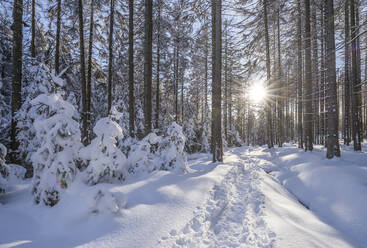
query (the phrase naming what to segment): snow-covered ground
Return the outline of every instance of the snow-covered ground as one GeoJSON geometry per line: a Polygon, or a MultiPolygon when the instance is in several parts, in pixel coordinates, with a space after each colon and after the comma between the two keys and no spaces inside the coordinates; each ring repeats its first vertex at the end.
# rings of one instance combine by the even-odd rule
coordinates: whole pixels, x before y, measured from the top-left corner
{"type": "Polygon", "coordinates": [[[122,185],[103,184],[98,186],[116,194],[124,195],[127,207],[113,215],[109,212],[91,213],[90,192],[98,189],[89,186],[75,185],[69,188],[61,202],[52,208],[34,205],[30,190],[29,182],[14,182],[9,193],[0,197],[0,247],[179,247],[341,247],[367,247],[367,214],[365,210],[367,202],[367,154],[343,150],[342,158],[327,160],[321,147],[317,147],[312,153],[303,151],[290,144],[282,148],[267,149],[263,147],[251,148],[245,147],[235,148],[226,152],[224,164],[211,164],[209,154],[195,154],[189,158],[189,173],[184,174],[161,171],[129,180],[122,185]]]}

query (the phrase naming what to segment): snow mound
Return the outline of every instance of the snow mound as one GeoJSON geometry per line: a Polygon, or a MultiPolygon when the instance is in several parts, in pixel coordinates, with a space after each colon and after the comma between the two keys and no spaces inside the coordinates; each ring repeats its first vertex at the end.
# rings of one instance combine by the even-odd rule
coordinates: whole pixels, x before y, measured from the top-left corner
{"type": "Polygon", "coordinates": [[[105,213],[103,214],[110,213],[117,214],[120,210],[126,207],[126,200],[122,194],[115,193],[105,190],[98,189],[95,193],[93,197],[93,201],[94,203],[91,209],[92,213],[96,214],[105,213]]]}
{"type": "MultiPolygon", "coordinates": [[[[367,221],[367,215],[365,209],[367,205],[367,198],[365,193],[367,190],[367,172],[366,168],[367,160],[366,153],[360,153],[343,149],[341,158],[328,159],[324,158],[325,154],[324,148],[317,145],[312,153],[306,153],[294,145],[290,145],[282,148],[277,148],[270,151],[261,148],[257,150],[259,157],[263,157],[266,161],[262,162],[267,171],[277,180],[306,208],[311,211],[327,224],[331,226],[344,235],[347,240],[352,240],[354,246],[359,247],[367,247],[367,228],[365,224],[367,221]]],[[[333,244],[335,245],[331,247],[345,247],[333,244]]],[[[322,247],[327,247],[325,243],[322,247]]]]}
{"type": "Polygon", "coordinates": [[[103,118],[98,121],[93,129],[94,133],[98,136],[104,136],[108,138],[123,138],[123,133],[121,127],[115,122],[106,117],[107,118],[103,118]]]}
{"type": "Polygon", "coordinates": [[[11,180],[20,180],[25,178],[26,170],[24,167],[16,164],[8,164],[9,178],[11,180]]]}
{"type": "Polygon", "coordinates": [[[99,184],[92,186],[86,185],[79,180],[77,180],[64,192],[63,198],[57,206],[58,209],[63,209],[63,211],[70,211],[74,214],[76,218],[80,218],[81,216],[100,215],[119,214],[122,209],[126,208],[126,199],[124,194],[120,192],[113,190],[113,185],[109,184],[99,184]]]}

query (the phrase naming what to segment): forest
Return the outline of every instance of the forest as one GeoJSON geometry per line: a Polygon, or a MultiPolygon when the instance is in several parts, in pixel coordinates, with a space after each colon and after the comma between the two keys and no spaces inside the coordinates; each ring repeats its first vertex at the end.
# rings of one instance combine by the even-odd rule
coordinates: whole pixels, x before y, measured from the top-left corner
{"type": "Polygon", "coordinates": [[[0,0],[0,247],[286,247],[367,247],[367,195],[367,0],[0,0]]]}

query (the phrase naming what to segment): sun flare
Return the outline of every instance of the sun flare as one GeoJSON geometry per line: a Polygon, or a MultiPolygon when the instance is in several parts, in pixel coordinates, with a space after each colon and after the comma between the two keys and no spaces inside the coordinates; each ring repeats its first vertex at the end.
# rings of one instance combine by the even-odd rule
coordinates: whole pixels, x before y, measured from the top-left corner
{"type": "Polygon", "coordinates": [[[263,101],[266,98],[267,92],[263,81],[257,81],[259,80],[255,81],[254,82],[251,86],[249,92],[250,100],[255,103],[259,103],[263,101]]]}

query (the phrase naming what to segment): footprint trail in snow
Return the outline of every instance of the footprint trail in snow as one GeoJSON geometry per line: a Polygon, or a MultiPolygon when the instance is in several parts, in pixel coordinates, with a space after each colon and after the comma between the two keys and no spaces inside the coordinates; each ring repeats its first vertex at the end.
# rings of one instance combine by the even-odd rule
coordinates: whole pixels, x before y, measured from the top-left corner
{"type": "Polygon", "coordinates": [[[165,247],[172,247],[176,248],[189,247],[250,247],[254,248],[259,247],[273,247],[275,239],[275,234],[268,227],[264,220],[264,212],[263,214],[265,196],[261,192],[258,187],[258,174],[260,169],[248,159],[236,163],[224,179],[221,184],[214,187],[209,198],[206,203],[195,211],[195,217],[189,221],[181,231],[173,230],[161,239],[160,244],[165,247]]]}

